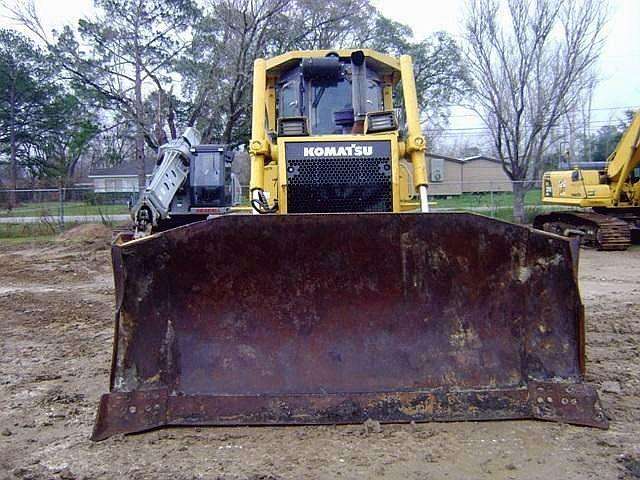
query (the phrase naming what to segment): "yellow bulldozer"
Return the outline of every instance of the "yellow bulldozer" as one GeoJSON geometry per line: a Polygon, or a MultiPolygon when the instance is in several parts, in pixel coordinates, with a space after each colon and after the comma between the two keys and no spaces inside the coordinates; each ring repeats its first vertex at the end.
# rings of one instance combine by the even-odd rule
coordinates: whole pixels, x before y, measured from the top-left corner
{"type": "Polygon", "coordinates": [[[92,439],[171,425],[262,425],[359,423],[371,419],[383,422],[406,422],[535,418],[606,428],[607,421],[594,388],[582,382],[584,370],[584,314],[577,283],[577,241],[474,214],[428,212],[425,140],[421,132],[411,57],[398,58],[365,49],[291,52],[269,59],[258,59],[254,66],[251,154],[251,214],[229,214],[136,239],[122,234],[111,247],[117,296],[110,392],[102,396],[92,439]]]}
{"type": "Polygon", "coordinates": [[[534,227],[543,230],[566,236],[579,237],[583,245],[594,247],[600,250],[626,250],[631,244],[640,242],[640,112],[638,112],[622,136],[617,146],[608,158],[604,169],[582,169],[577,167],[572,170],[544,172],[543,178],[542,203],[589,209],[585,211],[560,211],[539,215],[534,220],[534,227]]]}

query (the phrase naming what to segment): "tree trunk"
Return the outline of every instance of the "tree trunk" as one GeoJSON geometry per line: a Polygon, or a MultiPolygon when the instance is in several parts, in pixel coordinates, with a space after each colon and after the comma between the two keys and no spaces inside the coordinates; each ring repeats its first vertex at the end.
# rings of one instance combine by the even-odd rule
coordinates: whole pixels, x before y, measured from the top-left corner
{"type": "Polygon", "coordinates": [[[8,199],[8,210],[12,210],[17,204],[17,196],[16,192],[17,186],[18,169],[17,160],[17,143],[15,123],[16,106],[15,105],[15,81],[10,90],[10,183],[9,187],[10,189],[8,199]]]}
{"type": "Polygon", "coordinates": [[[136,44],[135,84],[135,107],[136,123],[135,146],[136,161],[138,169],[138,186],[140,195],[144,192],[146,185],[145,155],[144,151],[145,143],[143,125],[143,105],[142,94],[141,61],[139,47],[136,44]]]}
{"type": "Polygon", "coordinates": [[[525,199],[526,189],[523,183],[519,181],[515,181],[512,183],[513,187],[513,213],[514,221],[521,224],[526,222],[525,205],[525,199]]]}
{"type": "Polygon", "coordinates": [[[168,116],[167,121],[170,131],[171,138],[172,140],[177,138],[177,131],[175,123],[175,107],[171,95],[168,101],[168,116]]]}

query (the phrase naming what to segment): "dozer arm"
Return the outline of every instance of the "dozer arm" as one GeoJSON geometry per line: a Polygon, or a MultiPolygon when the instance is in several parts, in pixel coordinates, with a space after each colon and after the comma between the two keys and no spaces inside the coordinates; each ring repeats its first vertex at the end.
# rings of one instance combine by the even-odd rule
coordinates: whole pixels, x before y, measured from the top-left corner
{"type": "Polygon", "coordinates": [[[618,204],[625,184],[634,168],[640,165],[640,112],[636,112],[633,121],[624,133],[614,151],[608,158],[607,174],[610,180],[616,184],[613,190],[613,204],[618,204]]]}
{"type": "Polygon", "coordinates": [[[422,212],[429,212],[427,189],[425,152],[426,146],[426,141],[421,131],[414,74],[412,60],[409,55],[401,55],[400,61],[404,101],[407,121],[408,133],[408,137],[406,140],[406,151],[413,164],[414,170],[414,185],[419,192],[422,212]]]}
{"type": "Polygon", "coordinates": [[[266,120],[266,104],[265,100],[266,80],[266,61],[263,59],[256,59],[254,63],[252,107],[252,133],[249,150],[251,161],[251,170],[250,187],[251,203],[255,210],[260,213],[274,213],[277,209],[277,202],[274,201],[274,205],[270,206],[267,198],[264,192],[264,170],[265,162],[270,152],[270,148],[266,136],[265,122],[266,120]]]}

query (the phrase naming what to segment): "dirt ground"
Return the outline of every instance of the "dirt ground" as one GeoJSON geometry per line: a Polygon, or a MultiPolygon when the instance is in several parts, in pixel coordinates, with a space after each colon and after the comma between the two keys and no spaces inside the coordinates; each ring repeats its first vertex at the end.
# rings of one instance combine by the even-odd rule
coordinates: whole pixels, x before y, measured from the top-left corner
{"type": "Polygon", "coordinates": [[[640,248],[610,253],[583,250],[580,268],[581,289],[587,312],[588,381],[598,386],[605,409],[612,419],[609,431],[534,421],[475,422],[408,425],[382,425],[382,432],[365,431],[362,425],[327,427],[191,428],[165,429],[134,436],[118,436],[97,444],[89,440],[99,395],[107,390],[113,324],[113,288],[106,239],[91,240],[90,236],[84,241],[56,241],[45,245],[0,245],[0,479],[196,479],[327,479],[331,478],[472,479],[595,479],[640,478],[640,248]]]}

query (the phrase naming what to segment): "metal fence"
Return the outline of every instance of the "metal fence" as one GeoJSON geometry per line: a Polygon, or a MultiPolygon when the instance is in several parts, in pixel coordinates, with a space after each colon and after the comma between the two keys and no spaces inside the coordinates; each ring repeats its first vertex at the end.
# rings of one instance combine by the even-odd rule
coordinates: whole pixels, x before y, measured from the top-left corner
{"type": "Polygon", "coordinates": [[[12,218],[17,222],[28,223],[33,222],[43,217],[51,217],[63,222],[66,215],[73,217],[93,216],[97,215],[126,214],[128,209],[128,205],[137,198],[137,192],[95,193],[92,187],[73,187],[69,188],[42,188],[34,189],[0,190],[0,217],[5,224],[12,218]],[[15,194],[15,205],[10,206],[11,193],[15,194]]]}
{"type": "Polygon", "coordinates": [[[23,238],[53,236],[68,227],[81,223],[101,223],[111,226],[128,220],[129,204],[137,199],[137,192],[125,192],[98,194],[89,186],[66,188],[38,188],[34,189],[0,190],[0,238],[23,238]],[[15,195],[15,204],[10,207],[10,198],[15,195]]]}
{"type": "MultiPolygon", "coordinates": [[[[78,186],[69,188],[55,188],[21,189],[15,190],[16,204],[12,209],[7,208],[11,190],[0,190],[0,238],[26,235],[32,232],[52,235],[74,224],[92,222],[114,225],[129,221],[129,208],[137,200],[138,192],[95,193],[91,186],[78,186]]],[[[512,220],[513,200],[513,182],[468,179],[463,182],[443,182],[433,183],[429,188],[433,211],[470,211],[508,220],[512,220]]],[[[525,199],[525,211],[530,218],[541,211],[558,207],[542,205],[539,182],[527,182],[526,186],[528,190],[525,199]]],[[[249,189],[246,185],[241,187],[243,204],[248,205],[249,189]]]]}

